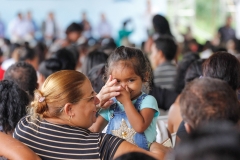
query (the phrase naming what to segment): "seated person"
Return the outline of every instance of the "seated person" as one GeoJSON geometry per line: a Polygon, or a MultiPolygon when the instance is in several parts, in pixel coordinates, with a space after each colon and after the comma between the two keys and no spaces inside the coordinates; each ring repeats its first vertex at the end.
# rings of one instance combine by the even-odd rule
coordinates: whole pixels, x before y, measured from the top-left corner
{"type": "Polygon", "coordinates": [[[1,145],[0,146],[0,155],[1,157],[0,158],[5,159],[22,160],[40,160],[40,158],[30,149],[22,143],[15,139],[11,136],[0,132],[1,145]],[[1,158],[4,157],[6,158],[1,158]]]}
{"type": "MultiPolygon", "coordinates": [[[[228,83],[231,87],[236,93],[237,90],[240,86],[240,71],[239,73],[240,67],[240,63],[235,56],[231,55],[231,54],[224,51],[220,52],[217,52],[215,53],[206,60],[205,61],[203,64],[203,76],[206,77],[210,77],[220,79],[228,83]]],[[[177,136],[181,139],[182,137],[186,135],[185,127],[184,126],[184,122],[181,122],[181,123],[177,132],[177,136]]]]}
{"type": "Polygon", "coordinates": [[[179,143],[176,147],[172,153],[167,156],[167,159],[176,160],[200,160],[198,159],[205,160],[239,160],[240,154],[240,145],[239,140],[240,134],[239,130],[237,130],[236,126],[228,122],[222,121],[218,121],[214,122],[209,122],[202,126],[197,127],[196,129],[192,131],[188,137],[179,143]]]}
{"type": "Polygon", "coordinates": [[[229,85],[225,82],[221,80],[216,79],[207,77],[203,77],[205,78],[196,79],[186,85],[186,86],[182,92],[180,99],[180,109],[186,131],[189,133],[197,127],[201,125],[204,125],[209,122],[213,121],[222,120],[226,120],[236,124],[240,121],[240,105],[237,98],[236,94],[229,85]]]}
{"type": "Polygon", "coordinates": [[[151,63],[154,70],[153,75],[154,73],[154,78],[153,78],[155,86],[164,88],[168,89],[172,89],[175,87],[173,86],[175,75],[176,77],[176,65],[171,62],[175,57],[177,50],[177,46],[173,39],[169,37],[162,37],[156,40],[155,40],[152,46],[152,52],[149,58],[150,58],[151,63]]]}
{"type": "Polygon", "coordinates": [[[46,79],[41,89],[35,91],[35,98],[30,109],[29,115],[20,120],[14,132],[14,137],[24,143],[43,159],[112,159],[129,152],[141,152],[159,159],[163,158],[168,149],[155,142],[151,144],[150,151],[146,151],[117,137],[102,133],[93,133],[87,129],[96,121],[96,105],[100,104],[106,107],[113,103],[109,101],[109,99],[118,95],[121,88],[113,85],[115,81],[110,82],[105,85],[97,96],[92,87],[90,82],[85,75],[80,72],[72,70],[64,70],[53,73],[46,79]]]}
{"type": "Polygon", "coordinates": [[[18,85],[11,81],[6,80],[2,80],[1,82],[0,80],[0,132],[3,132],[7,134],[12,135],[13,132],[19,120],[26,115],[26,107],[27,107],[29,103],[29,99],[28,94],[21,89],[20,89],[18,85]]]}
{"type": "Polygon", "coordinates": [[[35,70],[32,65],[29,64],[25,62],[21,61],[10,66],[6,71],[4,76],[4,80],[8,80],[12,81],[29,94],[30,99],[32,99],[34,95],[34,90],[38,88],[37,77],[36,71],[35,70]]]}

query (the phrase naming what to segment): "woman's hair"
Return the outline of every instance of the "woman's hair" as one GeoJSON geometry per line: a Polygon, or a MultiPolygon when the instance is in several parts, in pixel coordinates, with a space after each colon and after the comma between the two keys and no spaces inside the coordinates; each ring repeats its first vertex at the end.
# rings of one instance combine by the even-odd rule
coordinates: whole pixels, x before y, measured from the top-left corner
{"type": "Polygon", "coordinates": [[[162,16],[157,14],[157,15],[154,16],[152,20],[153,25],[154,29],[158,34],[163,35],[168,35],[172,36],[172,34],[170,30],[169,24],[166,18],[162,16]]]}
{"type": "Polygon", "coordinates": [[[221,80],[225,81],[231,86],[233,90],[237,90],[240,86],[240,63],[237,58],[229,53],[225,52],[217,52],[211,56],[204,62],[203,67],[203,76],[221,79],[221,80]]]}
{"type": "Polygon", "coordinates": [[[199,60],[195,60],[188,68],[185,76],[185,85],[188,81],[189,82],[195,79],[196,78],[200,78],[198,77],[202,76],[202,65],[206,59],[197,59],[199,60]]]}
{"type": "Polygon", "coordinates": [[[90,70],[95,66],[102,63],[106,63],[108,58],[108,55],[103,52],[97,50],[93,50],[95,51],[90,52],[86,57],[83,64],[82,71],[83,73],[87,75],[90,70]]]}
{"type": "Polygon", "coordinates": [[[53,58],[49,58],[51,59],[44,60],[39,66],[39,72],[46,78],[50,75],[54,73],[55,72],[60,71],[62,67],[62,64],[60,60],[53,58]]]}
{"type": "Polygon", "coordinates": [[[149,61],[142,51],[138,49],[134,48],[121,46],[121,47],[116,48],[113,53],[109,56],[107,63],[105,67],[105,78],[106,78],[111,74],[113,69],[119,61],[124,61],[126,66],[131,67],[132,67],[135,72],[135,74],[141,77],[142,81],[145,82],[149,90],[149,86],[151,86],[152,78],[152,69],[149,61]]]}
{"type": "Polygon", "coordinates": [[[18,87],[14,82],[6,80],[2,80],[4,81],[0,81],[0,126],[2,126],[3,131],[6,133],[12,132],[16,126],[18,122],[22,117],[26,115],[26,108],[29,103],[29,101],[28,94],[18,87]]]}
{"type": "Polygon", "coordinates": [[[57,117],[61,114],[61,110],[67,102],[68,103],[76,103],[83,97],[82,92],[80,88],[86,79],[86,76],[80,72],[72,70],[63,70],[54,73],[47,78],[44,83],[41,89],[39,90],[35,90],[35,95],[34,100],[31,104],[30,113],[32,115],[32,119],[36,118],[37,116],[44,117],[57,117]]]}
{"type": "Polygon", "coordinates": [[[192,63],[200,58],[198,54],[193,53],[189,53],[184,55],[182,60],[179,63],[177,69],[177,73],[175,77],[174,84],[175,91],[179,94],[180,94],[183,89],[185,85],[185,76],[188,68],[192,63]]]}

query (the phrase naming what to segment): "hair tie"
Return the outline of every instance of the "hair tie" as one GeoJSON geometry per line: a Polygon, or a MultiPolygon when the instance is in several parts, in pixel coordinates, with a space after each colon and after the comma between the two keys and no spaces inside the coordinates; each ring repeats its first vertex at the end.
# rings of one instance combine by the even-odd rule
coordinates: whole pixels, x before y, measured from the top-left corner
{"type": "Polygon", "coordinates": [[[40,96],[38,102],[40,102],[40,103],[44,101],[45,99],[45,97],[44,96],[40,96]]]}

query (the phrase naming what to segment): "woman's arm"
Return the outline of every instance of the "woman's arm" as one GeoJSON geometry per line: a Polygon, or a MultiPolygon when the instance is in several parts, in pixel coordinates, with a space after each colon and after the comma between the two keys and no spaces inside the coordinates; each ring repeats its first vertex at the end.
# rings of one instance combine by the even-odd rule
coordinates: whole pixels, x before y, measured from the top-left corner
{"type": "Polygon", "coordinates": [[[150,147],[150,152],[138,147],[137,146],[130,143],[126,141],[125,141],[121,143],[115,153],[114,158],[114,159],[122,155],[123,154],[133,152],[139,152],[144,153],[157,159],[162,160],[163,160],[166,154],[170,149],[170,148],[165,147],[162,145],[155,142],[154,141],[150,147]]]}
{"type": "Polygon", "coordinates": [[[30,149],[22,143],[16,139],[15,139],[9,135],[5,134],[1,132],[0,133],[0,137],[1,141],[0,148],[0,155],[8,159],[19,160],[40,160],[40,158],[30,149]]]}

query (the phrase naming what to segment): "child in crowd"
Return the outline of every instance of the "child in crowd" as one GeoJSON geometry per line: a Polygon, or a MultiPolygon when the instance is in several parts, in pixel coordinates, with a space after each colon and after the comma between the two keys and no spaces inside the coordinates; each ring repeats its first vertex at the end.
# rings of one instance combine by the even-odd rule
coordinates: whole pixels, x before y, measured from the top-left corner
{"type": "Polygon", "coordinates": [[[116,97],[116,102],[107,109],[101,109],[98,116],[97,120],[89,129],[94,132],[98,132],[102,131],[104,127],[108,124],[107,133],[117,136],[126,140],[144,149],[148,150],[151,143],[155,140],[157,132],[156,131],[156,124],[159,113],[157,102],[154,97],[142,92],[142,88],[145,87],[149,88],[149,83],[152,79],[152,72],[151,67],[149,62],[142,52],[142,51],[138,49],[121,46],[114,51],[110,56],[107,63],[106,68],[105,76],[109,78],[108,82],[104,85],[109,85],[109,82],[114,81],[115,85],[119,85],[121,88],[119,96],[116,97]]]}

